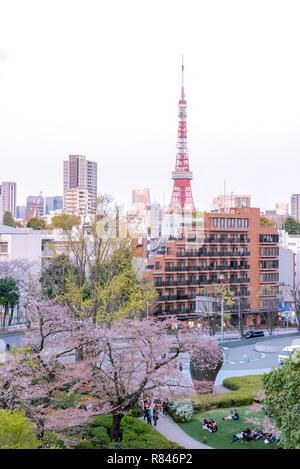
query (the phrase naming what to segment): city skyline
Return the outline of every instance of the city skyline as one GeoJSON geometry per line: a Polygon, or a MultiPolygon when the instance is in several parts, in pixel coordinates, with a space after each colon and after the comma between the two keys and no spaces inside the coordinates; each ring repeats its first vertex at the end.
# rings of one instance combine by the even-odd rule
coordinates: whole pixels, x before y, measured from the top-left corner
{"type": "Polygon", "coordinates": [[[179,73],[182,53],[185,57],[185,89],[188,108],[188,135],[190,164],[194,174],[193,191],[195,205],[200,209],[208,209],[213,198],[223,193],[226,178],[227,193],[252,194],[252,206],[263,209],[272,209],[275,201],[289,201],[291,194],[300,192],[297,176],[299,148],[300,94],[299,89],[300,67],[296,59],[300,33],[297,27],[296,2],[291,2],[283,12],[278,2],[252,2],[246,19],[242,5],[235,1],[210,5],[200,4],[199,14],[194,3],[183,8],[180,2],[165,2],[156,16],[155,1],[145,23],[143,6],[132,0],[126,6],[116,1],[118,16],[112,6],[99,7],[95,2],[64,2],[59,11],[57,1],[42,6],[32,0],[24,5],[17,1],[19,16],[14,18],[16,5],[5,4],[0,21],[0,99],[0,153],[5,163],[2,169],[2,180],[16,181],[18,186],[18,205],[23,205],[27,196],[42,191],[45,196],[60,194],[62,185],[61,163],[69,154],[82,154],[99,164],[99,191],[112,193],[119,202],[129,206],[132,187],[150,187],[152,199],[168,204],[172,193],[171,173],[176,155],[177,104],[181,78],[179,73]],[[113,18],[118,37],[107,28],[113,18]],[[264,32],[268,22],[268,37],[264,32]],[[81,35],[71,34],[80,29],[81,35]]]}

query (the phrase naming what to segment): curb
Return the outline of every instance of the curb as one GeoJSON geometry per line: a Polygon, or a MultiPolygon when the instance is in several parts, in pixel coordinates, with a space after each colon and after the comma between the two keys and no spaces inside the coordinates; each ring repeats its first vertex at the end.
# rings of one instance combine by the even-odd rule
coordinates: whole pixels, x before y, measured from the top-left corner
{"type": "MultiPolygon", "coordinates": [[[[279,352],[282,350],[283,346],[281,345],[262,345],[262,343],[256,343],[255,346],[255,350],[260,352],[273,353],[279,352]]],[[[280,340],[282,340],[282,337],[281,339],[277,339],[272,341],[272,342],[276,342],[280,340]]],[[[300,339],[298,339],[298,343],[300,344],[300,339]]]]}

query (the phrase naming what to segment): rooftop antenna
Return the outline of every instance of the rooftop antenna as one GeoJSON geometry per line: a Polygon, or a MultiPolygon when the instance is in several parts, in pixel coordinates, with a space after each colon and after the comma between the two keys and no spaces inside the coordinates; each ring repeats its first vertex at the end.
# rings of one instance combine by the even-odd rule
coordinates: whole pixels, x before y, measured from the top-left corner
{"type": "Polygon", "coordinates": [[[182,55],[182,80],[181,95],[181,99],[183,100],[185,99],[184,90],[184,55],[182,55]]]}

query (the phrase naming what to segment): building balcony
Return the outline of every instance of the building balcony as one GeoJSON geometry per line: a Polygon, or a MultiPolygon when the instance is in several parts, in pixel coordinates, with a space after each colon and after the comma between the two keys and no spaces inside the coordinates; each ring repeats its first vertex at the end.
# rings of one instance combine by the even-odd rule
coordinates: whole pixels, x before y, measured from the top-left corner
{"type": "Polygon", "coordinates": [[[178,301],[194,300],[196,297],[195,293],[194,295],[170,295],[162,296],[158,297],[158,302],[178,301]]]}
{"type": "Polygon", "coordinates": [[[248,238],[243,239],[233,238],[224,238],[220,237],[218,238],[206,238],[204,241],[204,243],[208,243],[221,244],[225,243],[228,244],[246,244],[250,243],[250,239],[248,238]]]}

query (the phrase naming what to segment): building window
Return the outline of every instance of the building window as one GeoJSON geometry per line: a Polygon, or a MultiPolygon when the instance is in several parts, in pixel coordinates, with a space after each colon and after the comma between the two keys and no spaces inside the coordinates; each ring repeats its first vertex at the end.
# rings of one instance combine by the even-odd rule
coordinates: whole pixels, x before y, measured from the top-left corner
{"type": "Polygon", "coordinates": [[[262,243],[278,243],[279,239],[279,235],[267,234],[263,234],[259,235],[259,242],[262,243]]]}
{"type": "Polygon", "coordinates": [[[0,254],[8,254],[8,242],[0,242],[0,254]]]}

